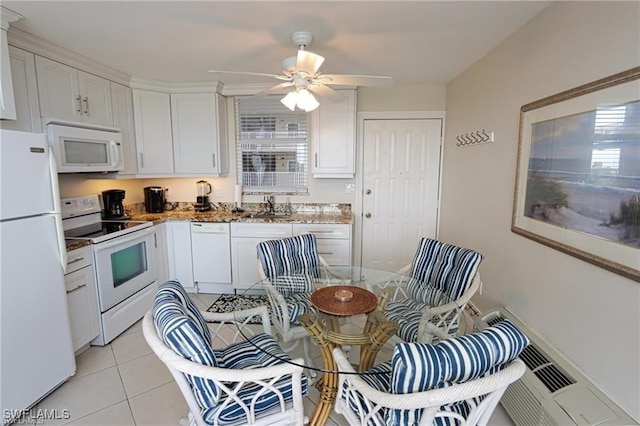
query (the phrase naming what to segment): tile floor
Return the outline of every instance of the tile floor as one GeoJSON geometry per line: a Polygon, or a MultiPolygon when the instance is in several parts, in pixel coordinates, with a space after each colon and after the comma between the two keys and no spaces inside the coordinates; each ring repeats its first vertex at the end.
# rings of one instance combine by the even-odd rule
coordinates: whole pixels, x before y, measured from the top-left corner
{"type": "MultiPolygon", "coordinates": [[[[108,345],[102,347],[92,346],[77,357],[77,374],[39,403],[35,408],[57,413],[59,417],[69,418],[47,419],[43,423],[47,425],[60,425],[65,424],[94,426],[155,425],[178,425],[181,418],[186,416],[188,409],[178,388],[165,366],[155,356],[147,345],[142,334],[140,321],[108,345]]],[[[514,424],[499,405],[489,423],[493,426],[510,426],[514,424]]],[[[201,310],[205,310],[216,300],[217,295],[198,294],[191,297],[201,310]]],[[[311,386],[310,394],[305,399],[305,411],[309,417],[315,408],[314,400],[318,397],[315,387],[311,386]]],[[[327,424],[331,426],[347,424],[340,414],[333,413],[327,424]]]]}

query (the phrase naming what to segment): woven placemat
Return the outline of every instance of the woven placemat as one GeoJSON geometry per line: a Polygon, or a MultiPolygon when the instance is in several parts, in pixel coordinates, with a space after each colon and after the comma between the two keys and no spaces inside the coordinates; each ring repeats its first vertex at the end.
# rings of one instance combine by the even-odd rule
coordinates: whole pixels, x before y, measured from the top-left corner
{"type": "Polygon", "coordinates": [[[375,309],[377,302],[376,295],[365,289],[354,286],[329,286],[320,289],[311,294],[310,300],[315,307],[322,312],[338,316],[350,316],[368,313],[375,309]],[[345,302],[337,300],[334,293],[341,290],[347,290],[353,292],[353,298],[345,302]]]}

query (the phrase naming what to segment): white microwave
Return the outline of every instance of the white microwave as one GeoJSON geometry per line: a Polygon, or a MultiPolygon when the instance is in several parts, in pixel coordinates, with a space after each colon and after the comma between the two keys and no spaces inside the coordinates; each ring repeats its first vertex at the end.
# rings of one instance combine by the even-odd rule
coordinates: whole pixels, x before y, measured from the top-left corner
{"type": "Polygon", "coordinates": [[[49,123],[47,127],[47,135],[56,160],[58,173],[98,172],[110,172],[123,170],[124,166],[122,158],[122,136],[119,129],[103,127],[89,127],[73,124],[49,123]]]}

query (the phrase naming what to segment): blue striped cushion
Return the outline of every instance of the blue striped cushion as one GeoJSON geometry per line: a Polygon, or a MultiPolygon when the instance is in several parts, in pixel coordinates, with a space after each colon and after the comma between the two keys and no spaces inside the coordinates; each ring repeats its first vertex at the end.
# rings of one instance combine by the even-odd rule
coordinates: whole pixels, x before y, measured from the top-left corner
{"type": "MultiPolygon", "coordinates": [[[[392,359],[391,392],[398,394],[418,392],[448,386],[452,383],[468,381],[499,369],[517,357],[529,342],[528,338],[507,319],[478,333],[444,340],[435,345],[415,343],[401,343],[396,345],[392,359]]],[[[419,422],[420,410],[389,410],[387,424],[410,424],[419,422]]],[[[471,405],[463,406],[460,402],[446,409],[458,412],[468,412],[471,405]]],[[[478,403],[475,401],[464,404],[478,403]]]]}
{"type": "MultiPolygon", "coordinates": [[[[224,349],[215,352],[221,367],[232,369],[248,369],[273,366],[291,359],[280,347],[271,336],[261,333],[251,338],[247,341],[234,344],[224,349]]],[[[213,424],[214,417],[218,417],[218,421],[222,425],[236,423],[246,417],[240,402],[228,400],[228,396],[223,393],[218,405],[205,408],[202,413],[203,418],[208,424],[213,424]]],[[[258,415],[279,406],[280,402],[276,393],[272,391],[266,391],[255,400],[254,413],[258,415]]],[[[245,383],[237,395],[244,405],[250,405],[257,392],[263,392],[264,388],[254,383],[245,383]]],[[[293,397],[291,377],[286,377],[274,382],[273,387],[282,393],[285,402],[291,402],[293,397]]],[[[302,380],[302,395],[306,395],[308,391],[307,377],[303,375],[302,380]]],[[[228,383],[229,387],[235,388],[236,383],[228,383]]]]}
{"type": "Polygon", "coordinates": [[[413,298],[424,303],[431,303],[429,299],[434,295],[419,285],[420,282],[427,283],[431,286],[436,288],[449,295],[452,300],[458,299],[471,284],[483,257],[476,251],[444,243],[433,239],[423,238],[420,243],[413,260],[410,274],[416,281],[410,284],[408,288],[410,293],[413,298]]]}
{"type": "MultiPolygon", "coordinates": [[[[417,336],[420,320],[424,311],[433,305],[425,303],[419,302],[413,299],[405,299],[394,302],[388,304],[384,315],[388,320],[396,322],[399,326],[396,335],[406,342],[413,342],[417,341],[417,336]]],[[[449,333],[452,335],[456,333],[458,329],[457,321],[449,328],[449,333]]],[[[441,319],[436,317],[433,322],[436,323],[441,319]]],[[[451,315],[455,315],[454,311],[451,315]]]]}
{"type": "MultiPolygon", "coordinates": [[[[170,281],[161,285],[156,295],[153,311],[154,320],[158,334],[166,345],[183,357],[199,364],[216,367],[218,366],[215,355],[210,345],[210,332],[203,319],[205,334],[201,323],[192,317],[191,307],[197,310],[178,282],[170,281]]],[[[195,376],[185,375],[193,390],[195,398],[201,407],[208,407],[216,405],[220,397],[220,392],[214,382],[195,376]]]]}
{"type": "Polygon", "coordinates": [[[160,285],[157,292],[156,299],[161,298],[165,295],[171,298],[174,298],[180,302],[186,311],[186,314],[195,321],[199,329],[207,341],[211,342],[211,336],[209,328],[200,311],[190,298],[182,285],[178,281],[170,280],[160,285]]]}
{"type": "Polygon", "coordinates": [[[288,275],[272,277],[271,282],[281,294],[285,297],[298,293],[302,293],[304,292],[309,293],[314,291],[316,279],[311,275],[304,273],[297,273],[288,275]]]}
{"type": "Polygon", "coordinates": [[[259,243],[257,247],[258,255],[265,273],[268,278],[272,278],[280,275],[284,275],[306,273],[314,277],[319,277],[319,262],[315,235],[311,234],[306,234],[298,236],[274,240],[270,240],[259,243]]]}
{"type": "Polygon", "coordinates": [[[289,316],[289,320],[291,324],[300,325],[299,319],[302,314],[307,313],[316,313],[317,311],[315,307],[311,303],[310,298],[311,292],[306,292],[304,293],[299,293],[293,294],[285,298],[286,303],[289,316]]]}
{"type": "MultiPolygon", "coordinates": [[[[391,369],[391,361],[388,361],[375,366],[366,372],[368,374],[361,374],[358,376],[370,386],[379,391],[387,393],[390,391],[391,369]]],[[[352,410],[359,412],[358,406],[362,407],[365,412],[369,412],[366,405],[365,400],[358,392],[352,392],[348,394],[343,393],[341,398],[346,399],[352,410]]],[[[383,418],[386,414],[387,408],[382,408],[377,414],[383,418]]],[[[349,382],[345,381],[342,384],[343,389],[346,390],[349,382]]]]}

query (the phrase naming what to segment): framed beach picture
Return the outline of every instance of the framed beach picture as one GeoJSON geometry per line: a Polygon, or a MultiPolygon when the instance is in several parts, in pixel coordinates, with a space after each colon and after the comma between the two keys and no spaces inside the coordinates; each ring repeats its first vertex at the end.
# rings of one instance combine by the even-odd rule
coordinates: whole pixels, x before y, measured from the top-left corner
{"type": "Polygon", "coordinates": [[[521,107],[518,158],[512,224],[511,231],[634,280],[640,281],[640,66],[597,81],[528,104],[521,107]]]}

